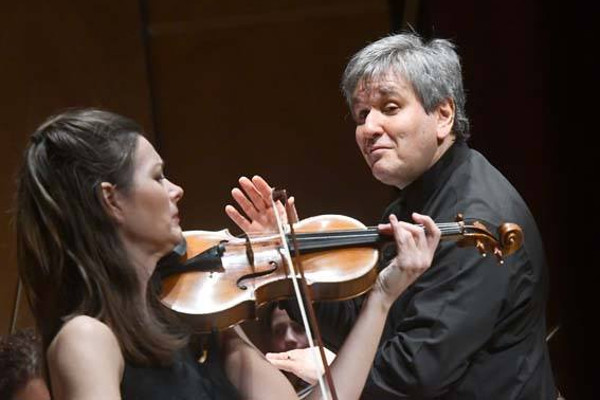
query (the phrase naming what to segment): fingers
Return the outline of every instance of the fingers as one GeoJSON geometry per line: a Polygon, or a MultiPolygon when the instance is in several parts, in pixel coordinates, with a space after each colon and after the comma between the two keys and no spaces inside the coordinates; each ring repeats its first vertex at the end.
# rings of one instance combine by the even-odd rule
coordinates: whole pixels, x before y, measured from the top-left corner
{"type": "Polygon", "coordinates": [[[270,197],[271,189],[267,183],[262,178],[255,176],[252,181],[246,177],[242,177],[238,180],[239,184],[243,191],[238,188],[232,189],[231,194],[238,205],[248,217],[250,220],[241,215],[233,206],[226,206],[226,212],[235,223],[243,229],[242,225],[246,226],[262,212],[271,207],[270,197]]]}
{"type": "Polygon", "coordinates": [[[290,207],[286,207],[281,201],[277,200],[274,204],[279,216],[283,217],[284,223],[286,222],[290,223],[294,223],[298,222],[298,215],[295,206],[295,200],[293,196],[287,199],[288,205],[290,207]],[[289,209],[289,214],[288,212],[289,209]]]}
{"type": "Polygon", "coordinates": [[[385,224],[382,223],[378,224],[378,231],[381,233],[388,235],[393,235],[393,230],[391,224],[389,223],[385,224]]]}
{"type": "Polygon", "coordinates": [[[428,246],[431,248],[435,248],[438,244],[441,237],[441,232],[439,228],[433,220],[428,216],[416,213],[412,213],[412,217],[415,222],[424,226],[425,230],[423,232],[427,239],[428,246]]]}
{"type": "Polygon", "coordinates": [[[268,353],[266,354],[266,358],[270,361],[289,360],[290,360],[291,355],[287,352],[281,352],[279,353],[268,353]]]}
{"type": "MultiPolygon", "coordinates": [[[[416,213],[412,213],[413,221],[417,224],[411,224],[397,220],[396,215],[390,215],[390,223],[386,224],[379,224],[378,227],[379,232],[383,234],[398,236],[402,238],[405,236],[404,230],[410,232],[416,243],[426,243],[430,247],[436,247],[441,237],[441,232],[433,220],[428,216],[416,213]]],[[[403,242],[407,242],[404,238],[403,242]]]]}
{"type": "Polygon", "coordinates": [[[250,216],[256,213],[272,207],[272,189],[270,186],[262,177],[255,175],[251,180],[243,176],[238,181],[238,182],[242,190],[236,188],[232,190],[232,195],[241,208],[250,216]]]}
{"type": "Polygon", "coordinates": [[[408,223],[398,220],[395,215],[390,215],[390,225],[393,232],[397,248],[397,254],[395,258],[396,264],[402,269],[410,269],[416,271],[429,267],[431,263],[441,235],[440,231],[433,220],[427,216],[413,213],[413,219],[417,224],[408,223]]]}
{"type": "MultiPolygon", "coordinates": [[[[297,376],[302,377],[301,375],[305,375],[301,371],[302,367],[297,364],[299,364],[298,360],[291,360],[273,357],[274,354],[280,354],[278,353],[266,353],[266,357],[269,362],[277,368],[284,371],[290,372],[297,376]]],[[[280,353],[284,355],[287,353],[280,353]]]]}
{"type": "Polygon", "coordinates": [[[288,198],[288,202],[292,211],[288,219],[285,205],[280,201],[272,202],[272,188],[262,177],[255,175],[250,179],[244,176],[238,179],[239,187],[232,189],[231,194],[241,211],[237,211],[234,206],[227,205],[225,210],[227,214],[239,227],[248,233],[248,228],[253,228],[257,231],[260,231],[267,227],[276,227],[277,224],[275,212],[277,212],[277,216],[281,216],[284,223],[297,221],[297,213],[295,209],[295,201],[293,197],[288,198]]]}
{"type": "Polygon", "coordinates": [[[271,204],[272,189],[265,180],[261,177],[257,175],[255,175],[252,179],[252,184],[253,182],[255,188],[257,191],[266,202],[266,203],[271,204]]]}
{"type": "Polygon", "coordinates": [[[424,239],[424,232],[422,228],[416,225],[407,223],[403,221],[399,221],[393,213],[389,218],[392,232],[393,232],[396,241],[399,246],[413,248],[417,246],[417,243],[424,239]]]}
{"type": "Polygon", "coordinates": [[[271,190],[267,183],[262,178],[255,176],[252,181],[245,177],[241,177],[238,181],[241,187],[255,209],[260,211],[271,206],[271,190]]]}
{"type": "MultiPolygon", "coordinates": [[[[260,176],[256,175],[252,178],[252,182],[257,190],[259,192],[265,203],[267,208],[272,207],[272,198],[273,188],[260,176]]],[[[297,221],[297,214],[295,208],[295,204],[294,197],[292,196],[287,199],[288,203],[294,214],[288,217],[288,221],[292,223],[297,221]]],[[[275,202],[279,215],[285,216],[287,213],[286,206],[279,200],[275,202]]]]}
{"type": "Polygon", "coordinates": [[[394,214],[389,216],[389,224],[383,224],[379,227],[381,231],[392,230],[397,252],[386,268],[381,271],[378,277],[377,284],[371,292],[377,291],[384,294],[384,302],[389,305],[431,266],[440,235],[439,230],[431,218],[417,214],[413,215],[416,224],[399,221],[394,214]]]}
{"type": "Polygon", "coordinates": [[[263,234],[277,231],[279,227],[277,216],[283,216],[283,223],[286,223],[284,208],[281,202],[276,202],[274,207],[272,200],[272,189],[266,181],[260,176],[255,176],[250,179],[244,176],[238,179],[239,187],[232,189],[231,194],[238,206],[226,205],[225,212],[238,227],[248,234],[263,234]]]}
{"type": "Polygon", "coordinates": [[[289,205],[291,210],[291,215],[288,215],[288,219],[290,223],[295,223],[299,221],[299,219],[295,204],[295,199],[292,195],[288,200],[289,205]]]}
{"type": "Polygon", "coordinates": [[[268,353],[265,355],[268,361],[272,364],[279,369],[291,372],[298,376],[302,374],[301,370],[304,366],[302,361],[299,359],[295,359],[291,358],[289,352],[284,352],[280,353],[268,353]]]}
{"type": "Polygon", "coordinates": [[[226,205],[225,210],[226,213],[229,217],[241,230],[245,232],[249,232],[251,227],[251,223],[244,216],[240,214],[236,208],[230,205],[226,205]]]}
{"type": "Polygon", "coordinates": [[[315,348],[304,348],[302,349],[295,349],[280,353],[267,353],[266,356],[267,360],[276,367],[282,370],[293,373],[293,374],[310,383],[315,383],[318,379],[319,374],[322,373],[322,368],[320,364],[314,364],[314,359],[311,357],[315,348]]]}
{"type": "Polygon", "coordinates": [[[390,222],[386,224],[380,223],[378,227],[379,232],[390,235],[394,234],[394,235],[398,232],[406,230],[412,234],[416,239],[423,232],[423,228],[417,225],[398,220],[394,214],[392,214],[388,217],[390,222]]]}
{"type": "Polygon", "coordinates": [[[234,188],[231,192],[232,196],[241,209],[251,218],[256,214],[257,214],[258,210],[254,203],[250,200],[248,198],[245,193],[238,188],[234,188]]]}

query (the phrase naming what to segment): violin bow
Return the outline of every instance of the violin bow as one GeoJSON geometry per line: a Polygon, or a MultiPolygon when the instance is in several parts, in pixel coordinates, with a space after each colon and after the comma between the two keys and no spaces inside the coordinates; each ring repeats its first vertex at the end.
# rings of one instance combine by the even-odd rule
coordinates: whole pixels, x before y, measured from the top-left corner
{"type": "MultiPolygon", "coordinates": [[[[315,348],[311,326],[313,327],[315,337],[327,384],[323,381],[323,375],[318,374],[319,385],[324,399],[328,398],[326,390],[328,387],[331,400],[338,400],[330,370],[324,351],[322,339],[313,306],[312,298],[304,274],[299,248],[292,221],[289,222],[290,230],[290,235],[296,256],[297,264],[295,267],[292,259],[291,254],[280,217],[275,202],[279,199],[284,205],[287,216],[295,215],[288,201],[286,190],[273,190],[271,200],[277,224],[283,247],[283,255],[286,260],[303,322],[306,332],[310,348],[315,348]]],[[[320,361],[313,350],[316,366],[320,361]]]]}

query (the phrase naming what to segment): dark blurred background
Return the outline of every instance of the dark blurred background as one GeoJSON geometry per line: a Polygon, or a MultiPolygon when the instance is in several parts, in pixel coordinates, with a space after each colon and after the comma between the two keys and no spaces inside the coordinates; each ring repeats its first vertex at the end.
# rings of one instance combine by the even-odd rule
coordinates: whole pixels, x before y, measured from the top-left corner
{"type": "Polygon", "coordinates": [[[168,1],[150,0],[4,1],[0,15],[0,138],[0,333],[33,324],[24,298],[15,312],[17,278],[11,210],[15,189],[14,176],[29,133],[48,116],[68,107],[91,106],[107,108],[141,122],[166,162],[168,176],[186,189],[181,208],[184,229],[236,230],[222,211],[239,176],[259,174],[297,198],[300,217],[328,213],[346,214],[373,225],[395,193],[372,178],[355,145],[352,124],[339,89],[339,78],[349,57],[367,43],[408,26],[426,37],[442,37],[454,40],[462,57],[473,136],[470,144],[494,163],[521,192],[538,222],[546,244],[551,280],[548,314],[549,330],[559,328],[549,342],[557,385],[568,400],[592,398],[597,369],[590,356],[597,347],[593,327],[595,270],[599,264],[593,250],[598,234],[593,229],[598,201],[591,195],[597,169],[592,164],[595,142],[597,50],[596,6],[581,2],[507,1],[344,0],[168,1]]]}

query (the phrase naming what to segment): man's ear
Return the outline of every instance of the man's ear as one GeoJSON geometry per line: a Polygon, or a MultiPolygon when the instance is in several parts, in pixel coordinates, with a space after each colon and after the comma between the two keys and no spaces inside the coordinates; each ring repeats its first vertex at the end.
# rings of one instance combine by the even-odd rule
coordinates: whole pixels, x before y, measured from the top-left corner
{"type": "Polygon", "coordinates": [[[437,115],[437,137],[439,141],[443,141],[448,136],[452,134],[452,130],[455,114],[455,104],[451,98],[446,99],[438,106],[436,111],[437,115]]]}
{"type": "Polygon", "coordinates": [[[102,204],[108,215],[114,219],[118,223],[123,222],[124,214],[121,202],[121,195],[118,191],[115,185],[108,182],[101,182],[100,186],[101,190],[100,196],[102,204]]]}

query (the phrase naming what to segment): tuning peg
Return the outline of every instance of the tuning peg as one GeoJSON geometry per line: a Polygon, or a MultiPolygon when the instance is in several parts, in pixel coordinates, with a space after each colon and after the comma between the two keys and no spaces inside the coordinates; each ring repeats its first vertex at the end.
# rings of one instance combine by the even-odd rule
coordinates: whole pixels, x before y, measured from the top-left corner
{"type": "Polygon", "coordinates": [[[475,245],[477,249],[484,258],[485,256],[486,258],[487,254],[485,250],[485,247],[482,241],[478,240],[476,240],[475,243],[475,245]]]}
{"type": "Polygon", "coordinates": [[[503,254],[502,250],[500,248],[496,247],[494,249],[494,255],[495,255],[497,259],[499,264],[503,264],[504,263],[503,254]]]}

